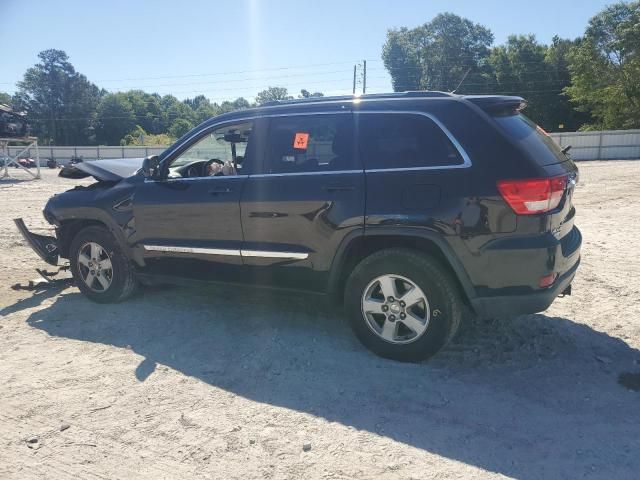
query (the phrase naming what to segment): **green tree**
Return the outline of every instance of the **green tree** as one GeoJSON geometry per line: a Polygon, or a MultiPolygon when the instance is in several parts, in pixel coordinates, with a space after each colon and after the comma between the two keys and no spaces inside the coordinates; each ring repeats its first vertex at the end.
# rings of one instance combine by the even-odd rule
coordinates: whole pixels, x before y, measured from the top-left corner
{"type": "Polygon", "coordinates": [[[90,143],[93,139],[93,125],[96,108],[103,92],[75,70],[64,51],[52,49],[43,51],[38,55],[40,62],[26,71],[22,81],[18,83],[18,91],[15,97],[16,107],[27,111],[34,133],[46,141],[50,140],[60,145],[81,144],[90,143]]]}
{"type": "Polygon", "coordinates": [[[97,111],[96,134],[96,139],[99,143],[109,145],[118,145],[121,139],[136,126],[136,116],[132,105],[128,98],[126,93],[120,92],[105,95],[98,106],[97,111]]]}
{"type": "Polygon", "coordinates": [[[290,96],[289,97],[287,88],[281,87],[268,87],[268,88],[260,92],[256,95],[256,102],[259,106],[268,102],[283,100],[290,100],[294,98],[290,96]]]}
{"type": "Polygon", "coordinates": [[[220,113],[220,108],[216,105],[211,103],[210,100],[203,95],[200,95],[192,99],[186,99],[183,101],[193,112],[195,124],[199,124],[220,113]]]}
{"type": "Polygon", "coordinates": [[[174,121],[169,129],[169,135],[173,137],[173,138],[177,138],[181,137],[186,133],[193,128],[192,123],[187,120],[183,118],[179,118],[174,121]]]}
{"type": "Polygon", "coordinates": [[[148,134],[140,125],[135,125],[137,126],[120,141],[120,145],[132,145],[141,146],[146,145],[151,146],[170,145],[176,140],[165,133],[159,134],[148,134]]]}
{"type": "Polygon", "coordinates": [[[490,52],[489,48],[493,41],[493,34],[485,27],[451,13],[438,14],[432,21],[414,29],[402,28],[389,30],[382,54],[383,63],[391,75],[394,91],[416,90],[421,89],[451,91],[455,89],[463,78],[467,77],[465,83],[474,85],[483,82],[483,63],[490,52]]]}
{"type": "Polygon", "coordinates": [[[153,134],[162,132],[165,126],[163,123],[163,108],[161,102],[161,97],[157,94],[150,94],[141,90],[130,90],[125,93],[133,109],[136,119],[137,124],[142,127],[145,131],[153,134]]]}
{"type": "Polygon", "coordinates": [[[175,121],[179,119],[184,119],[193,124],[195,121],[195,113],[188,105],[180,101],[174,95],[166,95],[161,98],[161,103],[163,111],[162,116],[162,122],[160,131],[167,133],[175,121]]]}
{"type": "MultiPolygon", "coordinates": [[[[565,91],[559,94],[551,93],[549,102],[545,106],[548,122],[544,127],[550,131],[562,130],[569,131],[576,131],[584,124],[590,122],[591,118],[588,112],[581,112],[577,110],[565,91]]],[[[548,69],[549,82],[552,90],[560,88],[564,89],[571,85],[571,75],[569,69],[569,55],[572,48],[580,44],[581,39],[570,40],[554,36],[552,42],[548,47],[545,56],[545,63],[548,69]]]]}
{"type": "Polygon", "coordinates": [[[320,97],[324,97],[324,94],[321,92],[314,92],[312,93],[305,89],[302,89],[298,98],[305,98],[320,97]]]}
{"type": "Polygon", "coordinates": [[[223,101],[220,105],[214,104],[218,109],[218,114],[220,114],[238,110],[249,108],[251,105],[247,100],[242,97],[240,97],[233,101],[223,101]]]}
{"type": "Polygon", "coordinates": [[[11,106],[13,102],[12,103],[12,98],[9,94],[4,92],[0,92],[0,104],[3,104],[11,106]]]}
{"type": "Polygon", "coordinates": [[[566,88],[566,91],[579,110],[590,112],[594,120],[591,124],[590,128],[617,129],[640,128],[640,1],[617,3],[607,7],[590,20],[583,39],[578,46],[572,48],[569,57],[569,69],[571,73],[572,85],[566,88]]]}
{"type": "Polygon", "coordinates": [[[568,85],[568,79],[557,79],[552,66],[547,64],[546,59],[548,48],[537,42],[534,35],[511,35],[504,46],[495,47],[486,62],[490,70],[489,92],[498,94],[517,95],[525,97],[528,103],[526,114],[533,120],[547,129],[557,128],[561,121],[553,116],[548,106],[561,102],[568,103],[567,99],[562,96],[562,89],[568,85]]]}

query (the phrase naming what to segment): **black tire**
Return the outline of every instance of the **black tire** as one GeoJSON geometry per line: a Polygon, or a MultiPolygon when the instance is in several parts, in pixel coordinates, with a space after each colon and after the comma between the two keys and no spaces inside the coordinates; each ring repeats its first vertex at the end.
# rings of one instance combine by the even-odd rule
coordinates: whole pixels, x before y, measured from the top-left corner
{"type": "Polygon", "coordinates": [[[76,284],[83,294],[93,301],[99,303],[118,303],[131,296],[137,288],[137,282],[133,266],[121,249],[113,235],[105,228],[100,226],[91,226],[83,229],[75,236],[71,244],[69,254],[71,271],[76,284]],[[81,249],[90,241],[101,246],[108,255],[112,266],[109,287],[101,291],[97,291],[89,287],[83,278],[78,260],[81,249]]]}
{"type": "Polygon", "coordinates": [[[454,337],[460,325],[464,309],[464,305],[455,282],[445,268],[436,260],[430,256],[408,249],[394,248],[380,251],[368,256],[358,264],[349,277],[346,284],[344,301],[350,324],[356,335],[363,344],[379,356],[403,362],[416,362],[424,360],[434,355],[454,337]],[[362,298],[371,282],[384,275],[397,275],[410,280],[424,292],[428,302],[430,311],[426,330],[414,340],[409,340],[410,343],[391,343],[375,333],[366,320],[362,310],[362,298]]]}

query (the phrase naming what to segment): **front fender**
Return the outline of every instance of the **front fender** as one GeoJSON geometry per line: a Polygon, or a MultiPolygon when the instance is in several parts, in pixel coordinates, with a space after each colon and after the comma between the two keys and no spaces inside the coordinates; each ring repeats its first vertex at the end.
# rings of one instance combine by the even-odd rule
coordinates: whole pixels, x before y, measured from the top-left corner
{"type": "Polygon", "coordinates": [[[61,256],[65,256],[76,233],[86,225],[95,224],[102,224],[110,231],[125,254],[131,259],[132,250],[127,240],[128,236],[126,232],[131,226],[133,218],[132,209],[113,208],[124,200],[131,197],[133,193],[133,186],[122,182],[115,185],[103,185],[99,182],[88,187],[80,187],[52,197],[45,207],[45,218],[56,226],[61,256]]]}

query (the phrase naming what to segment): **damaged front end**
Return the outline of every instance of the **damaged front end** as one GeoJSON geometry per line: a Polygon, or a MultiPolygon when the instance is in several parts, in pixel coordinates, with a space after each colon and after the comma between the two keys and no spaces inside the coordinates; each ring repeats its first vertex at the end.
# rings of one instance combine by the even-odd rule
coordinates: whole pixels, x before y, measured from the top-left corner
{"type": "Polygon", "coordinates": [[[47,263],[55,266],[58,264],[59,252],[59,248],[57,240],[55,237],[36,234],[28,230],[22,218],[18,218],[13,221],[24,238],[34,251],[47,263]]]}
{"type": "Polygon", "coordinates": [[[43,211],[46,221],[55,227],[55,236],[37,234],[29,230],[22,218],[14,219],[14,223],[26,241],[37,254],[41,258],[48,264],[56,266],[60,259],[68,259],[71,242],[77,233],[86,226],[98,224],[107,227],[125,247],[121,229],[130,222],[132,214],[131,199],[136,185],[143,179],[136,175],[144,159],[115,159],[113,160],[88,161],[75,164],[77,172],[85,177],[93,177],[98,181],[88,185],[77,185],[73,188],[50,198],[43,211]]]}

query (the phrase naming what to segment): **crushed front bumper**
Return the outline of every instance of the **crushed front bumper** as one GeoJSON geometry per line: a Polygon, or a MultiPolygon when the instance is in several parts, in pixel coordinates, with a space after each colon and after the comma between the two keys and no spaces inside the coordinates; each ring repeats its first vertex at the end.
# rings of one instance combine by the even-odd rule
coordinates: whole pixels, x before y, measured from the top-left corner
{"type": "Polygon", "coordinates": [[[30,232],[21,217],[13,220],[18,229],[24,238],[34,251],[47,263],[54,266],[58,264],[59,250],[57,240],[55,237],[41,235],[30,232]]]}

